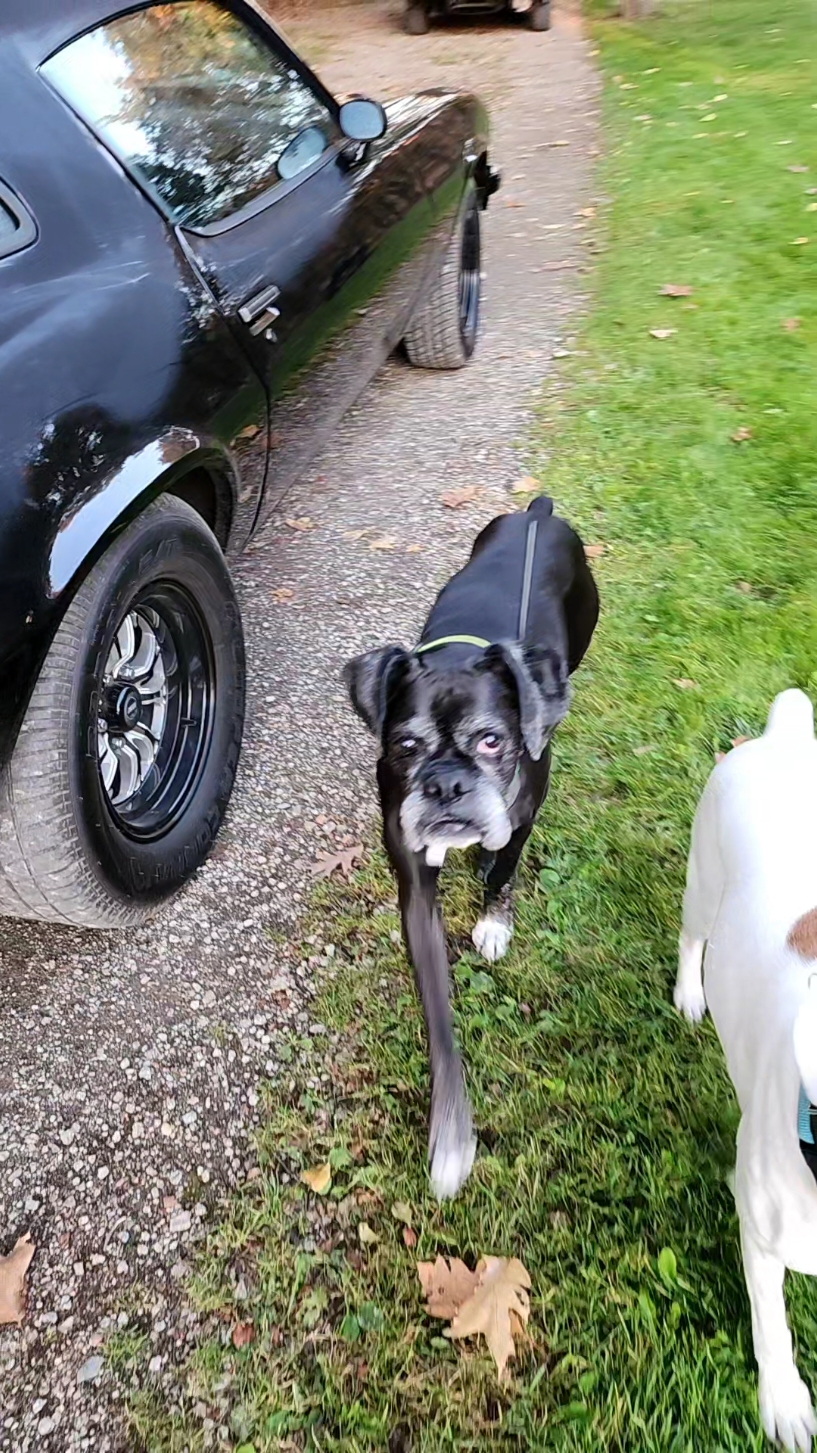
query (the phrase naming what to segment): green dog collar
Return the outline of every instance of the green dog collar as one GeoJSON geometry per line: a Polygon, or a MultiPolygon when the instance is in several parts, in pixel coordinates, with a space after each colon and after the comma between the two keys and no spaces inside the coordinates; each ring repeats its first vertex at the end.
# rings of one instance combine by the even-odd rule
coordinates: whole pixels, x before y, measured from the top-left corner
{"type": "Polygon", "coordinates": [[[463,644],[485,649],[489,648],[491,642],[474,636],[466,635],[450,635],[420,646],[416,648],[415,654],[419,655],[442,647],[449,644],[463,644]]]}

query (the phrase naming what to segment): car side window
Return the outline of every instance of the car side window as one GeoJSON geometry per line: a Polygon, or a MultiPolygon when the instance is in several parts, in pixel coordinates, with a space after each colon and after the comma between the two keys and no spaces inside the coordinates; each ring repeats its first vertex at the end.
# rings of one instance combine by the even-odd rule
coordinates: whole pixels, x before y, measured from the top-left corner
{"type": "Polygon", "coordinates": [[[180,226],[196,229],[224,220],[280,181],[289,180],[318,159],[341,135],[331,110],[285,57],[228,8],[211,0],[179,0],[175,3],[155,5],[108,22],[74,40],[43,64],[42,74],[85,121],[162,202],[180,226]]]}
{"type": "Polygon", "coordinates": [[[23,249],[35,240],[38,231],[33,219],[18,197],[0,179],[0,259],[23,249]]]}

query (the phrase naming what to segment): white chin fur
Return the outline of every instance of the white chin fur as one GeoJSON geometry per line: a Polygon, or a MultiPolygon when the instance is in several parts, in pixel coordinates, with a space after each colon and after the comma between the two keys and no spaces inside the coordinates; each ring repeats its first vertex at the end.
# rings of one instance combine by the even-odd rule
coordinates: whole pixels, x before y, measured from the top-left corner
{"type": "Polygon", "coordinates": [[[513,925],[503,916],[486,915],[478,920],[472,931],[472,940],[477,950],[486,961],[493,963],[502,958],[507,951],[513,935],[513,925]]]}

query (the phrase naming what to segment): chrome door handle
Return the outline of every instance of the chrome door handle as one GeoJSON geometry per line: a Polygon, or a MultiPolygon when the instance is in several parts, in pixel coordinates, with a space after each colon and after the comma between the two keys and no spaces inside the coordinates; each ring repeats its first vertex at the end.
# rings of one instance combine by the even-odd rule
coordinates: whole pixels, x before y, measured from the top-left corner
{"type": "Polygon", "coordinates": [[[254,336],[264,332],[280,317],[280,310],[272,306],[281,293],[277,285],[269,285],[249,299],[239,308],[238,313],[240,320],[249,326],[250,333],[254,336]]]}

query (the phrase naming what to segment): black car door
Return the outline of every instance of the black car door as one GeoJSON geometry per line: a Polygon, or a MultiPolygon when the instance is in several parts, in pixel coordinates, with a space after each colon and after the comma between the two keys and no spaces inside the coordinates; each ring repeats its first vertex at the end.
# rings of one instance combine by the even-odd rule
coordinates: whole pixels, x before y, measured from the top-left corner
{"type": "Polygon", "coordinates": [[[51,77],[162,207],[188,257],[250,357],[270,393],[271,450],[264,513],[284,491],[400,337],[425,272],[433,240],[433,210],[404,132],[360,148],[341,136],[336,102],[275,32],[240,0],[229,7],[213,0],[177,0],[120,16],[72,44],[70,74],[51,77]]]}

